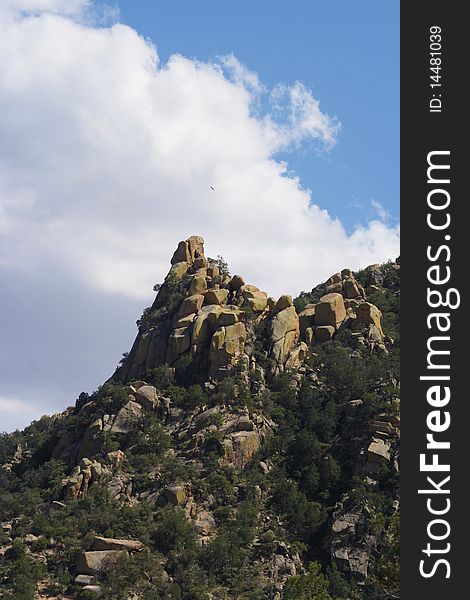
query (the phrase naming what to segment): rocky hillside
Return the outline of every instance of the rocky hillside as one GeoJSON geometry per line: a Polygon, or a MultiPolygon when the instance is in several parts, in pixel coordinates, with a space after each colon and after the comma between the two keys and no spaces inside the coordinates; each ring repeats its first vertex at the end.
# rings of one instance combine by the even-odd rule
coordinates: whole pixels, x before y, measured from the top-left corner
{"type": "Polygon", "coordinates": [[[0,597],[17,599],[76,598],[220,600],[343,599],[374,600],[398,598],[398,490],[400,410],[399,397],[399,263],[373,265],[355,274],[347,268],[295,299],[285,294],[276,300],[238,275],[230,276],[225,260],[205,258],[203,238],[195,236],[179,243],[164,282],[156,287],[156,299],[139,320],[136,340],[111,378],[93,394],[84,393],[61,414],[41,418],[22,431],[0,436],[0,597]]]}

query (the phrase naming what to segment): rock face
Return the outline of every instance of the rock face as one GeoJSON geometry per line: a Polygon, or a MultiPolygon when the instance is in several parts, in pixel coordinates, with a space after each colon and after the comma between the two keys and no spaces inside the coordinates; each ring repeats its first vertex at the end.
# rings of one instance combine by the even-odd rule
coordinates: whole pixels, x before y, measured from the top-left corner
{"type": "Polygon", "coordinates": [[[353,506],[349,509],[341,503],[333,515],[329,544],[332,562],[334,562],[340,571],[352,576],[359,581],[363,581],[367,578],[369,564],[377,547],[378,541],[376,537],[367,531],[367,512],[365,507],[353,506]]]}

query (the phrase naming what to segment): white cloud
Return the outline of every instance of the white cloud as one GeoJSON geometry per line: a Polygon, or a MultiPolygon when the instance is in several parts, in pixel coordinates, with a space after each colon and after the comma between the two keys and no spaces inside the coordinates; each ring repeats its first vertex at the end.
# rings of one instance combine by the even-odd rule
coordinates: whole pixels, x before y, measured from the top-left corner
{"type": "Polygon", "coordinates": [[[391,216],[391,215],[390,211],[385,208],[380,202],[372,198],[371,203],[372,207],[380,221],[384,222],[388,222],[390,220],[391,216]]]}
{"type": "Polygon", "coordinates": [[[326,148],[330,149],[335,145],[340,126],[337,120],[323,113],[320,109],[320,103],[302,83],[297,81],[293,86],[287,86],[279,83],[271,92],[271,97],[278,117],[284,115],[285,125],[274,124],[274,129],[278,129],[278,144],[280,148],[293,144],[299,144],[310,139],[321,139],[325,144],[326,148]]]}
{"type": "Polygon", "coordinates": [[[89,6],[86,1],[66,2],[59,0],[16,0],[10,4],[39,11],[37,15],[12,18],[4,14],[0,27],[0,125],[2,133],[0,170],[2,265],[12,269],[33,269],[46,275],[51,266],[67,271],[94,288],[147,299],[152,282],[165,276],[169,255],[178,240],[194,233],[206,236],[208,254],[224,253],[233,268],[274,293],[305,289],[346,264],[355,267],[389,258],[397,253],[399,231],[374,222],[348,236],[340,222],[311,202],[310,193],[288,174],[286,165],[274,159],[273,152],[310,139],[328,148],[335,143],[339,124],[321,110],[318,100],[299,82],[291,87],[279,84],[271,94],[276,109],[262,116],[250,110],[263,89],[257,77],[230,55],[219,64],[203,63],[174,54],[166,64],[160,64],[155,48],[130,28],[118,23],[105,29],[86,25],[66,16],[89,6]],[[65,17],[38,9],[60,12],[66,7],[65,17]]]}
{"type": "Polygon", "coordinates": [[[227,71],[231,79],[237,83],[242,85],[255,94],[259,94],[265,90],[259,79],[258,74],[250,70],[235,57],[233,53],[228,55],[218,57],[219,62],[227,71]]]}
{"type": "Polygon", "coordinates": [[[0,6],[0,10],[11,15],[18,16],[16,13],[29,13],[38,14],[42,12],[48,12],[71,16],[76,16],[81,14],[90,7],[91,0],[3,0],[0,6]]]}

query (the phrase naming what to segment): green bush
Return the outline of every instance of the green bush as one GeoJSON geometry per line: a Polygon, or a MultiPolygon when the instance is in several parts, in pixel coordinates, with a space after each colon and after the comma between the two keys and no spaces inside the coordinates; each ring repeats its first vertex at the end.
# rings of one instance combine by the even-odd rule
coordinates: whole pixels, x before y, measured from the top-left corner
{"type": "Polygon", "coordinates": [[[304,575],[290,577],[287,581],[285,588],[284,595],[285,600],[333,600],[329,593],[329,586],[328,581],[322,573],[319,563],[312,562],[309,566],[308,572],[304,575]]]}

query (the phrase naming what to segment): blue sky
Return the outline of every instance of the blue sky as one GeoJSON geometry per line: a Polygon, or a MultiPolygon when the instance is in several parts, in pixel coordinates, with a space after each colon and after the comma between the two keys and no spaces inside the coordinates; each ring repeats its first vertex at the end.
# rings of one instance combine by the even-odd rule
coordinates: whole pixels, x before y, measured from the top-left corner
{"type": "Polygon", "coordinates": [[[337,116],[342,126],[335,148],[328,154],[315,152],[305,146],[296,152],[278,153],[301,178],[303,185],[312,190],[312,199],[335,216],[340,216],[347,230],[374,217],[373,200],[380,203],[390,214],[390,224],[397,224],[399,215],[399,2],[333,0],[325,1],[297,0],[287,3],[280,0],[240,2],[206,0],[199,2],[187,0],[144,2],[121,0],[117,2],[123,22],[133,27],[156,44],[161,60],[165,63],[171,54],[178,53],[204,61],[212,60],[217,56],[232,53],[251,70],[256,71],[264,84],[271,88],[280,81],[289,85],[300,79],[320,99],[322,110],[337,116]]]}

